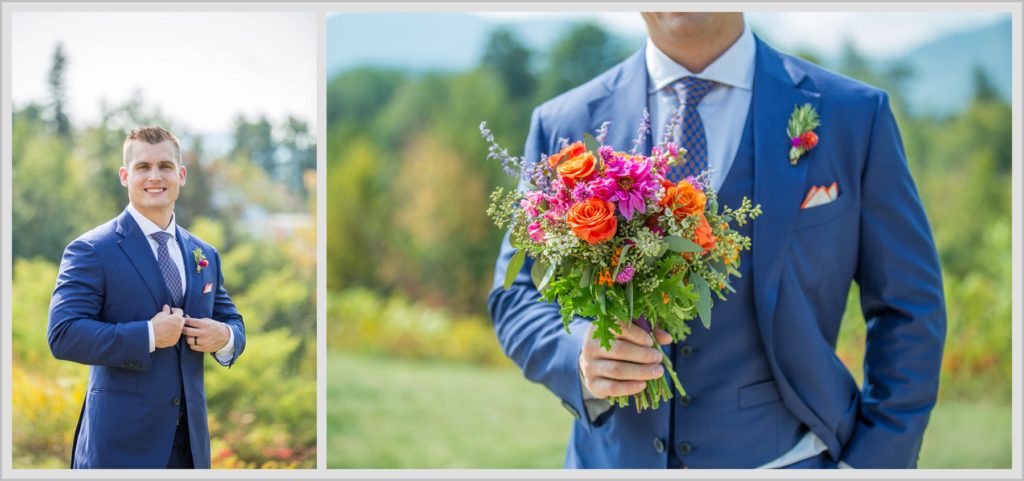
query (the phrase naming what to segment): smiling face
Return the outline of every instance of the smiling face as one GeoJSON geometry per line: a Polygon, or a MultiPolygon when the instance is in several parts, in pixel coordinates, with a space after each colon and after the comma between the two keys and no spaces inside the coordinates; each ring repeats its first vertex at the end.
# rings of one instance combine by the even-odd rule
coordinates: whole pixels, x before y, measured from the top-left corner
{"type": "Polygon", "coordinates": [[[130,202],[139,212],[162,228],[166,228],[171,219],[175,202],[179,195],[180,188],[186,184],[186,170],[179,162],[177,148],[171,140],[165,140],[155,144],[151,144],[144,141],[134,140],[126,151],[126,165],[121,167],[119,173],[121,184],[127,188],[130,202]]]}

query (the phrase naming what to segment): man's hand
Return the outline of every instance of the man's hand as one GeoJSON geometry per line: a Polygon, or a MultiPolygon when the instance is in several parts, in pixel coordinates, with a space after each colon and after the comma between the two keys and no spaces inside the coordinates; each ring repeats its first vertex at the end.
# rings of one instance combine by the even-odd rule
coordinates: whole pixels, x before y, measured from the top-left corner
{"type": "Polygon", "coordinates": [[[223,323],[207,318],[193,318],[185,316],[185,319],[182,334],[186,336],[186,342],[193,351],[206,352],[213,353],[218,351],[224,347],[230,338],[229,327],[223,323]]]}
{"type": "Polygon", "coordinates": [[[172,309],[168,306],[164,305],[163,310],[157,313],[150,321],[153,327],[155,346],[157,348],[164,348],[173,346],[178,342],[184,324],[183,311],[177,307],[172,309]]]}
{"type": "MultiPolygon", "coordinates": [[[[598,398],[632,395],[645,389],[646,381],[660,377],[665,373],[661,363],[663,352],[652,347],[651,336],[636,324],[629,323],[623,325],[622,333],[617,335],[610,351],[605,351],[601,346],[599,341],[593,338],[594,324],[589,327],[578,361],[584,384],[598,398]]],[[[660,329],[655,329],[655,336],[659,344],[666,344],[672,342],[671,335],[660,329]]]]}

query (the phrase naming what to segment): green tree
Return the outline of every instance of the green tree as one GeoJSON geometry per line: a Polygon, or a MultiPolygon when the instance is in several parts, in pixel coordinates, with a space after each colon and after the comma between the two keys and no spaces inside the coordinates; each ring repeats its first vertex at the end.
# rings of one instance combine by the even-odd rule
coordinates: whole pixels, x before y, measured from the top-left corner
{"type": "Polygon", "coordinates": [[[498,28],[491,33],[484,48],[484,53],[480,62],[482,67],[493,69],[499,76],[504,84],[506,93],[511,100],[517,101],[530,97],[533,93],[537,82],[530,65],[532,53],[515,35],[509,28],[498,28]]]}
{"type": "Polygon", "coordinates": [[[540,100],[548,99],[586,82],[623,60],[629,53],[619,38],[610,34],[597,24],[588,22],[573,25],[569,30],[552,48],[545,72],[541,77],[540,100]]]}
{"type": "Polygon", "coordinates": [[[50,119],[51,127],[61,138],[70,139],[71,135],[71,126],[66,111],[66,81],[65,76],[67,65],[67,60],[62,43],[58,43],[54,50],[48,75],[48,81],[50,100],[50,119]]]}

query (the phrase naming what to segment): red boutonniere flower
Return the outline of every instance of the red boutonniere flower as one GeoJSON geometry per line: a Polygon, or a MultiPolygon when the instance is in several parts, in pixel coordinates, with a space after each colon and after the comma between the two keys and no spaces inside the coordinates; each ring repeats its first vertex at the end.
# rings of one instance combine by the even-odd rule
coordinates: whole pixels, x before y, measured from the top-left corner
{"type": "Polygon", "coordinates": [[[196,248],[193,250],[193,254],[196,265],[196,272],[199,273],[210,264],[207,259],[203,253],[201,248],[196,248]]]}
{"type": "Polygon", "coordinates": [[[795,165],[800,157],[806,152],[814,148],[818,142],[818,136],[813,130],[820,126],[820,119],[817,113],[809,103],[799,107],[795,107],[788,124],[787,133],[790,139],[790,147],[789,156],[791,165],[795,165]]]}

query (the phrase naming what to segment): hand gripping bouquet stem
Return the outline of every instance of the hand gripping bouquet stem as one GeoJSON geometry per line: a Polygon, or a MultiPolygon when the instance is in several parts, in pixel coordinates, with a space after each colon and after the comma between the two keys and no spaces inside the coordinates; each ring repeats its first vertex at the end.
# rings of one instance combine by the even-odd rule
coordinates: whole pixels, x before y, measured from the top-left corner
{"type": "MultiPolygon", "coordinates": [[[[595,327],[594,336],[605,350],[610,350],[624,323],[632,321],[651,335],[651,347],[660,348],[654,338],[654,328],[664,329],[677,342],[685,341],[691,330],[689,322],[697,317],[709,329],[714,296],[724,301],[727,292],[735,292],[728,279],[739,274],[740,251],[750,250],[751,240],[730,228],[730,224],[744,225],[762,212],[745,197],[737,209],[721,206],[709,184],[709,172],[674,182],[668,179],[669,168],[684,161],[685,151],[667,140],[678,119],[670,123],[661,142],[646,156],[637,152],[649,128],[647,111],[632,149],[628,154],[604,143],[610,123],[606,121],[594,135],[587,133],[574,143],[562,138],[560,150],[531,163],[522,157],[513,157],[498,145],[484,122],[479,126],[484,139],[491,144],[489,158],[502,161],[506,172],[519,180],[518,190],[495,189],[487,213],[499,228],[509,229],[511,244],[516,250],[505,273],[505,286],[508,290],[528,255],[533,259],[531,275],[543,301],[558,303],[566,331],[575,315],[591,319],[595,327]]],[[[646,389],[632,396],[637,410],[654,409],[674,396],[664,376],[647,382],[646,389]]],[[[662,355],[662,363],[677,392],[686,394],[668,356],[662,355]]],[[[629,404],[630,395],[608,399],[622,408],[629,404]]]]}

